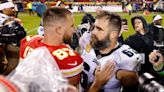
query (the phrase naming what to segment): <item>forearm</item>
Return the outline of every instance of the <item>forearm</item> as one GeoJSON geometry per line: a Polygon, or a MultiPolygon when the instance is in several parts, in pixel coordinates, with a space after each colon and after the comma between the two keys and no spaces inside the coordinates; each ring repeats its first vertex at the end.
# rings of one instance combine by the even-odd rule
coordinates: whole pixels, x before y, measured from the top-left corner
{"type": "Polygon", "coordinates": [[[102,85],[100,85],[95,82],[93,82],[91,86],[89,88],[87,92],[98,92],[100,90],[101,86],[102,85]]]}
{"type": "Polygon", "coordinates": [[[80,74],[73,77],[68,78],[68,83],[76,87],[77,88],[78,88],[80,80],[80,75],[80,74]]]}
{"type": "Polygon", "coordinates": [[[130,71],[122,70],[118,70],[116,74],[118,80],[120,80],[123,86],[127,86],[132,85],[138,82],[138,74],[139,73],[130,71]]]}

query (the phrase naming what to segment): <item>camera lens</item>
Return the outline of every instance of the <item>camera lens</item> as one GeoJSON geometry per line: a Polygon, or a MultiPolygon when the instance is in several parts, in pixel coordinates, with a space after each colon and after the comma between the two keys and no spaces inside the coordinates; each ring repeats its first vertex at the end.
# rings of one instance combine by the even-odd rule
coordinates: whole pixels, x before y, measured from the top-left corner
{"type": "Polygon", "coordinates": [[[155,77],[148,73],[145,73],[139,77],[139,92],[164,92],[164,87],[155,80],[155,77]]]}

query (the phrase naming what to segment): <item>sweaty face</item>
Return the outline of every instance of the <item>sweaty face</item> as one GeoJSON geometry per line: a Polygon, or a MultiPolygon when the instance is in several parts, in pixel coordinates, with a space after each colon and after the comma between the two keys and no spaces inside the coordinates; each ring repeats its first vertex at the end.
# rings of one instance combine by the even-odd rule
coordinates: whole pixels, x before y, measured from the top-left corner
{"type": "Polygon", "coordinates": [[[110,28],[107,20],[104,19],[106,18],[102,18],[100,19],[96,19],[94,26],[94,30],[92,32],[91,37],[91,41],[90,42],[92,47],[95,49],[101,50],[107,48],[110,44],[111,43],[110,36],[110,32],[108,31],[112,30],[110,28]]]}
{"type": "Polygon", "coordinates": [[[65,21],[65,23],[64,27],[65,25],[64,30],[65,30],[64,37],[63,39],[66,44],[71,44],[72,43],[72,39],[74,32],[75,34],[74,23],[73,16],[68,16],[68,20],[65,21]]]}
{"type": "Polygon", "coordinates": [[[142,29],[143,31],[143,24],[141,20],[139,19],[135,19],[134,22],[134,27],[135,31],[140,32],[142,29]]]}

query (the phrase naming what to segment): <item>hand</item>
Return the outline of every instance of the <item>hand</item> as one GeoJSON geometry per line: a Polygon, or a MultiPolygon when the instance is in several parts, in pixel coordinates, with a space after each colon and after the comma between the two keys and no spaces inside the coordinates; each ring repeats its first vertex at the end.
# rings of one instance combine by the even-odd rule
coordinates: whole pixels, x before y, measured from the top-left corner
{"type": "Polygon", "coordinates": [[[98,85],[100,87],[108,82],[108,80],[110,80],[113,76],[115,73],[114,68],[115,70],[115,63],[114,62],[108,61],[101,69],[100,66],[97,66],[95,73],[95,80],[94,81],[95,85],[98,85]]]}
{"type": "Polygon", "coordinates": [[[128,25],[122,25],[121,29],[122,33],[124,31],[128,31],[129,30],[128,25]]]}
{"type": "Polygon", "coordinates": [[[158,52],[160,51],[155,50],[149,54],[149,62],[152,63],[153,66],[156,71],[157,71],[161,70],[164,64],[164,61],[163,63],[164,59],[161,53],[158,52]],[[159,57],[158,61],[156,61],[158,57],[159,57]]]}
{"type": "Polygon", "coordinates": [[[116,77],[119,81],[120,79],[121,84],[124,86],[129,86],[137,83],[138,81],[138,73],[134,71],[131,71],[119,69],[119,71],[118,69],[116,73],[116,77]]]}

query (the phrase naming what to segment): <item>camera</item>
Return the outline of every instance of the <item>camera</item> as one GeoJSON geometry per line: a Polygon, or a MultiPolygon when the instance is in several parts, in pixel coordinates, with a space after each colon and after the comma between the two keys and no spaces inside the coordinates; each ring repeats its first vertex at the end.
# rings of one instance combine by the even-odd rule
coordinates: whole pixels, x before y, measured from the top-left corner
{"type": "Polygon", "coordinates": [[[164,86],[163,86],[159,83],[157,82],[154,76],[148,73],[145,73],[139,77],[139,92],[164,92],[164,86]]]}
{"type": "Polygon", "coordinates": [[[2,28],[0,30],[0,45],[6,44],[10,44],[19,46],[20,44],[20,40],[26,36],[26,33],[24,29],[17,21],[13,20],[8,22],[4,24],[3,24],[2,28]]]}

